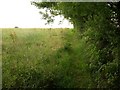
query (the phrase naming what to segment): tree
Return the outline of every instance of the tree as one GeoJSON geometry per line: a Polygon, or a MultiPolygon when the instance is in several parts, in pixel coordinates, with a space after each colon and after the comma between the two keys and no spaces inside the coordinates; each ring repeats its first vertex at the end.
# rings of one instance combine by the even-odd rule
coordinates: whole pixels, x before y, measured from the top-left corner
{"type": "Polygon", "coordinates": [[[93,43],[96,48],[98,52],[99,56],[98,60],[93,60],[91,63],[91,65],[95,66],[95,68],[91,68],[91,77],[95,76],[94,73],[96,73],[96,77],[93,78],[93,82],[97,83],[96,84],[96,87],[100,87],[104,88],[108,87],[112,88],[112,87],[116,88],[120,87],[118,84],[119,82],[118,76],[119,77],[118,67],[119,59],[120,61],[118,54],[119,56],[120,50],[120,12],[120,2],[111,2],[97,3],[99,2],[93,3],[86,3],[66,2],[32,2],[34,3],[31,3],[39,8],[47,9],[45,13],[41,12],[41,14],[43,14],[44,19],[47,19],[48,21],[49,22],[54,21],[53,18],[54,17],[58,15],[62,15],[72,23],[73,23],[74,27],[77,32],[77,33],[81,33],[83,34],[90,29],[89,36],[89,42],[93,43]],[[47,14],[50,13],[52,14],[47,14]]]}
{"type": "Polygon", "coordinates": [[[20,28],[17,26],[13,27],[16,28],[20,28]]]}
{"type": "MultiPolygon", "coordinates": [[[[105,3],[107,2],[101,3],[97,3],[99,2],[94,3],[88,2],[89,3],[81,2],[83,3],[73,2],[33,2],[31,3],[40,9],[41,8],[46,10],[45,14],[44,12],[40,12],[42,15],[43,13],[43,18],[46,19],[47,19],[48,23],[51,22],[55,21],[53,20],[53,16],[54,17],[58,15],[63,15],[64,17],[65,18],[69,20],[74,25],[75,29],[79,29],[77,30],[81,29],[81,32],[83,27],[84,27],[84,23],[89,19],[94,17],[94,16],[99,14],[99,13],[103,14],[108,17],[111,15],[112,16],[112,15],[117,17],[118,19],[119,17],[119,12],[120,14],[119,8],[119,4],[117,3],[105,3]],[[117,16],[115,15],[118,14],[117,16]],[[109,7],[109,11],[108,9],[109,7]],[[111,11],[112,9],[112,13],[111,11]],[[48,14],[49,13],[51,14],[48,14]]],[[[114,17],[110,17],[112,18],[114,17]]]]}
{"type": "Polygon", "coordinates": [[[41,14],[43,14],[44,19],[46,19],[49,21],[47,22],[53,21],[52,17],[54,17],[58,15],[62,15],[72,23],[73,23],[75,29],[78,30],[82,31],[84,26],[84,24],[88,19],[94,17],[92,16],[96,14],[97,15],[96,11],[102,10],[101,9],[101,5],[105,5],[107,3],[84,3],[68,2],[41,2],[43,3],[39,2],[41,3],[37,2],[33,2],[32,4],[38,7],[38,8],[42,8],[46,9],[46,12],[45,13],[41,12],[41,14]],[[49,11],[52,14],[48,14],[49,11]]]}

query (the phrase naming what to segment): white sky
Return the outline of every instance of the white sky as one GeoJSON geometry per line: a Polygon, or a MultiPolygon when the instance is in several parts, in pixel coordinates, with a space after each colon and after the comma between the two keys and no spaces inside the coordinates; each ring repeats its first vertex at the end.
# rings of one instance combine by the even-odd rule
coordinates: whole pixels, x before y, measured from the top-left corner
{"type": "Polygon", "coordinates": [[[66,20],[62,23],[64,24],[58,25],[59,23],[58,21],[63,19],[59,17],[56,17],[55,21],[56,22],[51,25],[53,26],[49,25],[45,25],[46,21],[45,21],[41,19],[42,17],[39,13],[40,10],[35,7],[36,6],[31,5],[30,0],[0,0],[0,28],[15,28],[13,27],[17,26],[21,28],[71,28],[74,26],[72,25],[66,20]]]}

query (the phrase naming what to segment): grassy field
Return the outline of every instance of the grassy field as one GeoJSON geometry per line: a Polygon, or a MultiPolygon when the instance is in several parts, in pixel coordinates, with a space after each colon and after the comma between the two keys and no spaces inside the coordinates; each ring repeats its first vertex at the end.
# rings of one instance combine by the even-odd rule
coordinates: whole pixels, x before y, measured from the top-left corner
{"type": "MultiPolygon", "coordinates": [[[[19,84],[28,84],[26,83],[21,78],[26,79],[32,76],[31,74],[29,75],[32,71],[33,69],[36,77],[35,71],[36,72],[44,72],[48,74],[49,74],[49,69],[53,70],[52,69],[52,64],[55,64],[55,61],[51,60],[47,60],[60,48],[63,47],[64,43],[64,34],[69,30],[65,29],[27,29],[3,29],[2,32],[3,37],[2,38],[2,50],[3,58],[2,56],[3,69],[3,87],[12,87],[23,86],[19,84]],[[24,75],[26,72],[27,77],[24,77],[24,75]],[[13,36],[12,34],[15,32],[15,33],[13,36]],[[16,85],[14,84],[18,84],[19,85],[16,85]],[[50,63],[50,67],[49,65],[50,63]],[[22,76],[23,74],[23,78],[22,76]]],[[[34,79],[36,78],[33,78],[32,82],[36,81],[34,79]]],[[[40,77],[35,79],[43,78],[38,76],[38,77],[40,77]]],[[[30,86],[27,87],[35,87],[30,85],[30,86]]],[[[34,83],[30,83],[33,84],[34,86],[34,83]]]]}
{"type": "MultiPolygon", "coordinates": [[[[19,28],[15,29],[2,29],[2,61],[3,79],[2,84],[3,82],[3,88],[48,88],[52,87],[69,88],[75,88],[75,87],[79,88],[79,87],[83,88],[87,87],[91,87],[92,86],[88,86],[90,82],[91,83],[88,72],[86,70],[87,66],[88,67],[86,63],[88,62],[87,60],[90,56],[88,51],[87,50],[88,45],[84,43],[86,43],[86,38],[79,40],[72,30],[73,29],[24,29],[19,28]]],[[[90,52],[90,48],[88,48],[89,50],[90,52]]]]}

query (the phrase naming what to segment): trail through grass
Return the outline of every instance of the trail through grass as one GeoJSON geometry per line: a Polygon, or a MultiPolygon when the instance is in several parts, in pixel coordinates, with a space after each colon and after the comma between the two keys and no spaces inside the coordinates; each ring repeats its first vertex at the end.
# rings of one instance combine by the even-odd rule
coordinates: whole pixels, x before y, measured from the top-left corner
{"type": "Polygon", "coordinates": [[[71,29],[24,29],[18,28],[16,29],[2,29],[3,31],[2,35],[3,33],[2,42],[3,40],[2,47],[2,61],[3,67],[2,65],[3,73],[3,87],[8,88],[56,88],[54,87],[61,88],[86,88],[92,87],[89,85],[92,85],[89,73],[87,70],[88,68],[89,59],[91,55],[91,51],[94,48],[86,43],[86,36],[85,38],[81,38],[76,35],[71,29]],[[10,33],[15,32],[15,35],[10,33]]]}

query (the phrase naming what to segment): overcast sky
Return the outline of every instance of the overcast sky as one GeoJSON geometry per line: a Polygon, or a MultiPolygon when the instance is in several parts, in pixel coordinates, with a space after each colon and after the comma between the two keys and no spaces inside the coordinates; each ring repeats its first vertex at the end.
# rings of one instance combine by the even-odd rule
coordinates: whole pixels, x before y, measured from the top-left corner
{"type": "Polygon", "coordinates": [[[39,13],[40,10],[35,7],[36,6],[31,5],[30,0],[0,0],[0,28],[15,28],[13,27],[17,26],[21,28],[50,28],[48,27],[53,28],[63,28],[61,27],[65,28],[63,27],[68,28],[73,26],[66,20],[62,23],[64,24],[59,25],[58,26],[59,22],[57,22],[63,18],[57,17],[56,16],[55,23],[51,25],[47,25],[46,27],[45,23],[47,22],[41,19],[42,17],[39,13]]]}

